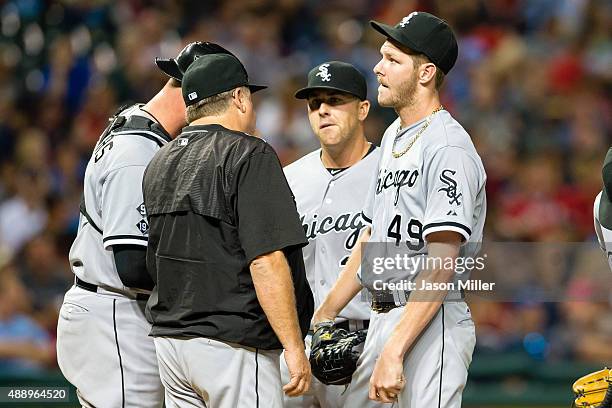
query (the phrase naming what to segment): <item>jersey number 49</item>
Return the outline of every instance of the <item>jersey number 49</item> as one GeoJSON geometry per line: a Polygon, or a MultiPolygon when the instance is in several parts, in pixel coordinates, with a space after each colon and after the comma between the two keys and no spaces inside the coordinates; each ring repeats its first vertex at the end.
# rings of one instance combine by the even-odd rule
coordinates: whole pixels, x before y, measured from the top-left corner
{"type": "MultiPolygon", "coordinates": [[[[409,249],[416,251],[421,250],[424,246],[424,241],[422,237],[422,233],[423,225],[418,219],[411,218],[407,225],[407,232],[408,238],[405,242],[409,249]]],[[[399,246],[402,240],[402,218],[401,214],[396,214],[389,225],[387,232],[387,236],[395,240],[395,245],[399,246]]]]}

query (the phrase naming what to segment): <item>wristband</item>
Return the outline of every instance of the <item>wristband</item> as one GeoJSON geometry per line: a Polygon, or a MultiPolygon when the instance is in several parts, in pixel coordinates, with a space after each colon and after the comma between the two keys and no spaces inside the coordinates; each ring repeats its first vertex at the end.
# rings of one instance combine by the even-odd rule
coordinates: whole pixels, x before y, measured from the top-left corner
{"type": "Polygon", "coordinates": [[[320,322],[319,322],[314,325],[314,331],[316,331],[321,328],[324,327],[330,327],[334,326],[335,322],[332,320],[325,320],[320,322]]]}

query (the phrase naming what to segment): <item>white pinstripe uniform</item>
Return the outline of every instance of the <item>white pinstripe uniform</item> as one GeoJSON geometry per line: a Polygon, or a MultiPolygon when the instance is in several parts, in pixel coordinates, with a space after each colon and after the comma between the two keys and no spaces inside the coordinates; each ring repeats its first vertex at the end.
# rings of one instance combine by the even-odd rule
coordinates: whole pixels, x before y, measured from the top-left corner
{"type": "MultiPolygon", "coordinates": [[[[69,253],[70,266],[77,278],[94,287],[93,292],[74,285],[65,295],[58,324],[57,355],[59,365],[64,375],[77,389],[82,406],[111,407],[160,407],[163,403],[163,388],[160,381],[153,339],[147,336],[151,328],[144,315],[145,300],[137,300],[136,292],[124,286],[117,272],[112,251],[112,245],[132,244],[147,247],[148,226],[144,209],[141,184],[144,171],[151,158],[170,138],[166,133],[144,129],[123,131],[119,128],[99,140],[86,169],[84,183],[84,198],[87,216],[81,214],[78,233],[69,253]]],[[[133,115],[155,120],[136,105],[121,112],[121,116],[130,119],[133,115]]]]}

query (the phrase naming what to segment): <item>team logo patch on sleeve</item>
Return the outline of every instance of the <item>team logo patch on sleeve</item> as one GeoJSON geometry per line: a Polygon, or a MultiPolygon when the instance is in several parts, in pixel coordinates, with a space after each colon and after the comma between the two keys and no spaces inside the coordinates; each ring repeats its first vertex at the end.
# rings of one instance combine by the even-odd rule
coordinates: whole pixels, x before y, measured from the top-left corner
{"type": "Polygon", "coordinates": [[[138,212],[142,217],[146,217],[146,209],[144,203],[144,202],[140,204],[136,209],[138,212]]]}
{"type": "Polygon", "coordinates": [[[136,224],[136,226],[142,234],[146,234],[147,233],[149,229],[149,225],[147,221],[143,218],[136,224]]]}
{"type": "Polygon", "coordinates": [[[444,169],[440,176],[440,181],[446,185],[438,190],[438,192],[445,192],[449,200],[449,205],[461,205],[462,193],[458,191],[457,187],[457,183],[453,177],[456,173],[456,171],[449,169],[444,169]]]}

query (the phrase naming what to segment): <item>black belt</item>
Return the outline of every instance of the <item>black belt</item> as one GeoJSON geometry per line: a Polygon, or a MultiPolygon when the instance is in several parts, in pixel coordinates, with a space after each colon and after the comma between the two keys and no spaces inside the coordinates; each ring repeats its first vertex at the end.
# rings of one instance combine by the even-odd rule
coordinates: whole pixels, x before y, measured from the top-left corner
{"type": "Polygon", "coordinates": [[[393,309],[399,307],[404,305],[398,305],[392,302],[383,302],[375,300],[373,300],[371,304],[371,309],[376,312],[379,313],[386,313],[393,309]]]}
{"type": "MultiPolygon", "coordinates": [[[[92,292],[97,293],[98,287],[99,286],[84,281],[79,278],[75,276],[75,284],[76,286],[88,291],[92,292]]],[[[136,300],[141,301],[148,301],[150,295],[141,293],[136,293],[136,300]]]]}
{"type": "MultiPolygon", "coordinates": [[[[372,310],[378,313],[386,313],[395,308],[403,306],[402,302],[398,303],[396,297],[398,297],[398,294],[394,295],[392,292],[382,291],[375,291],[372,295],[372,299],[371,306],[372,310]]],[[[406,300],[408,299],[410,292],[405,290],[403,294],[406,300]]]]}
{"type": "MultiPolygon", "coordinates": [[[[395,308],[405,306],[406,303],[401,302],[397,302],[392,292],[376,291],[372,295],[371,309],[378,313],[386,313],[395,308]]],[[[410,291],[404,291],[405,300],[409,299],[410,291]]],[[[465,295],[463,289],[460,290],[461,299],[464,299],[465,295]]]]}

